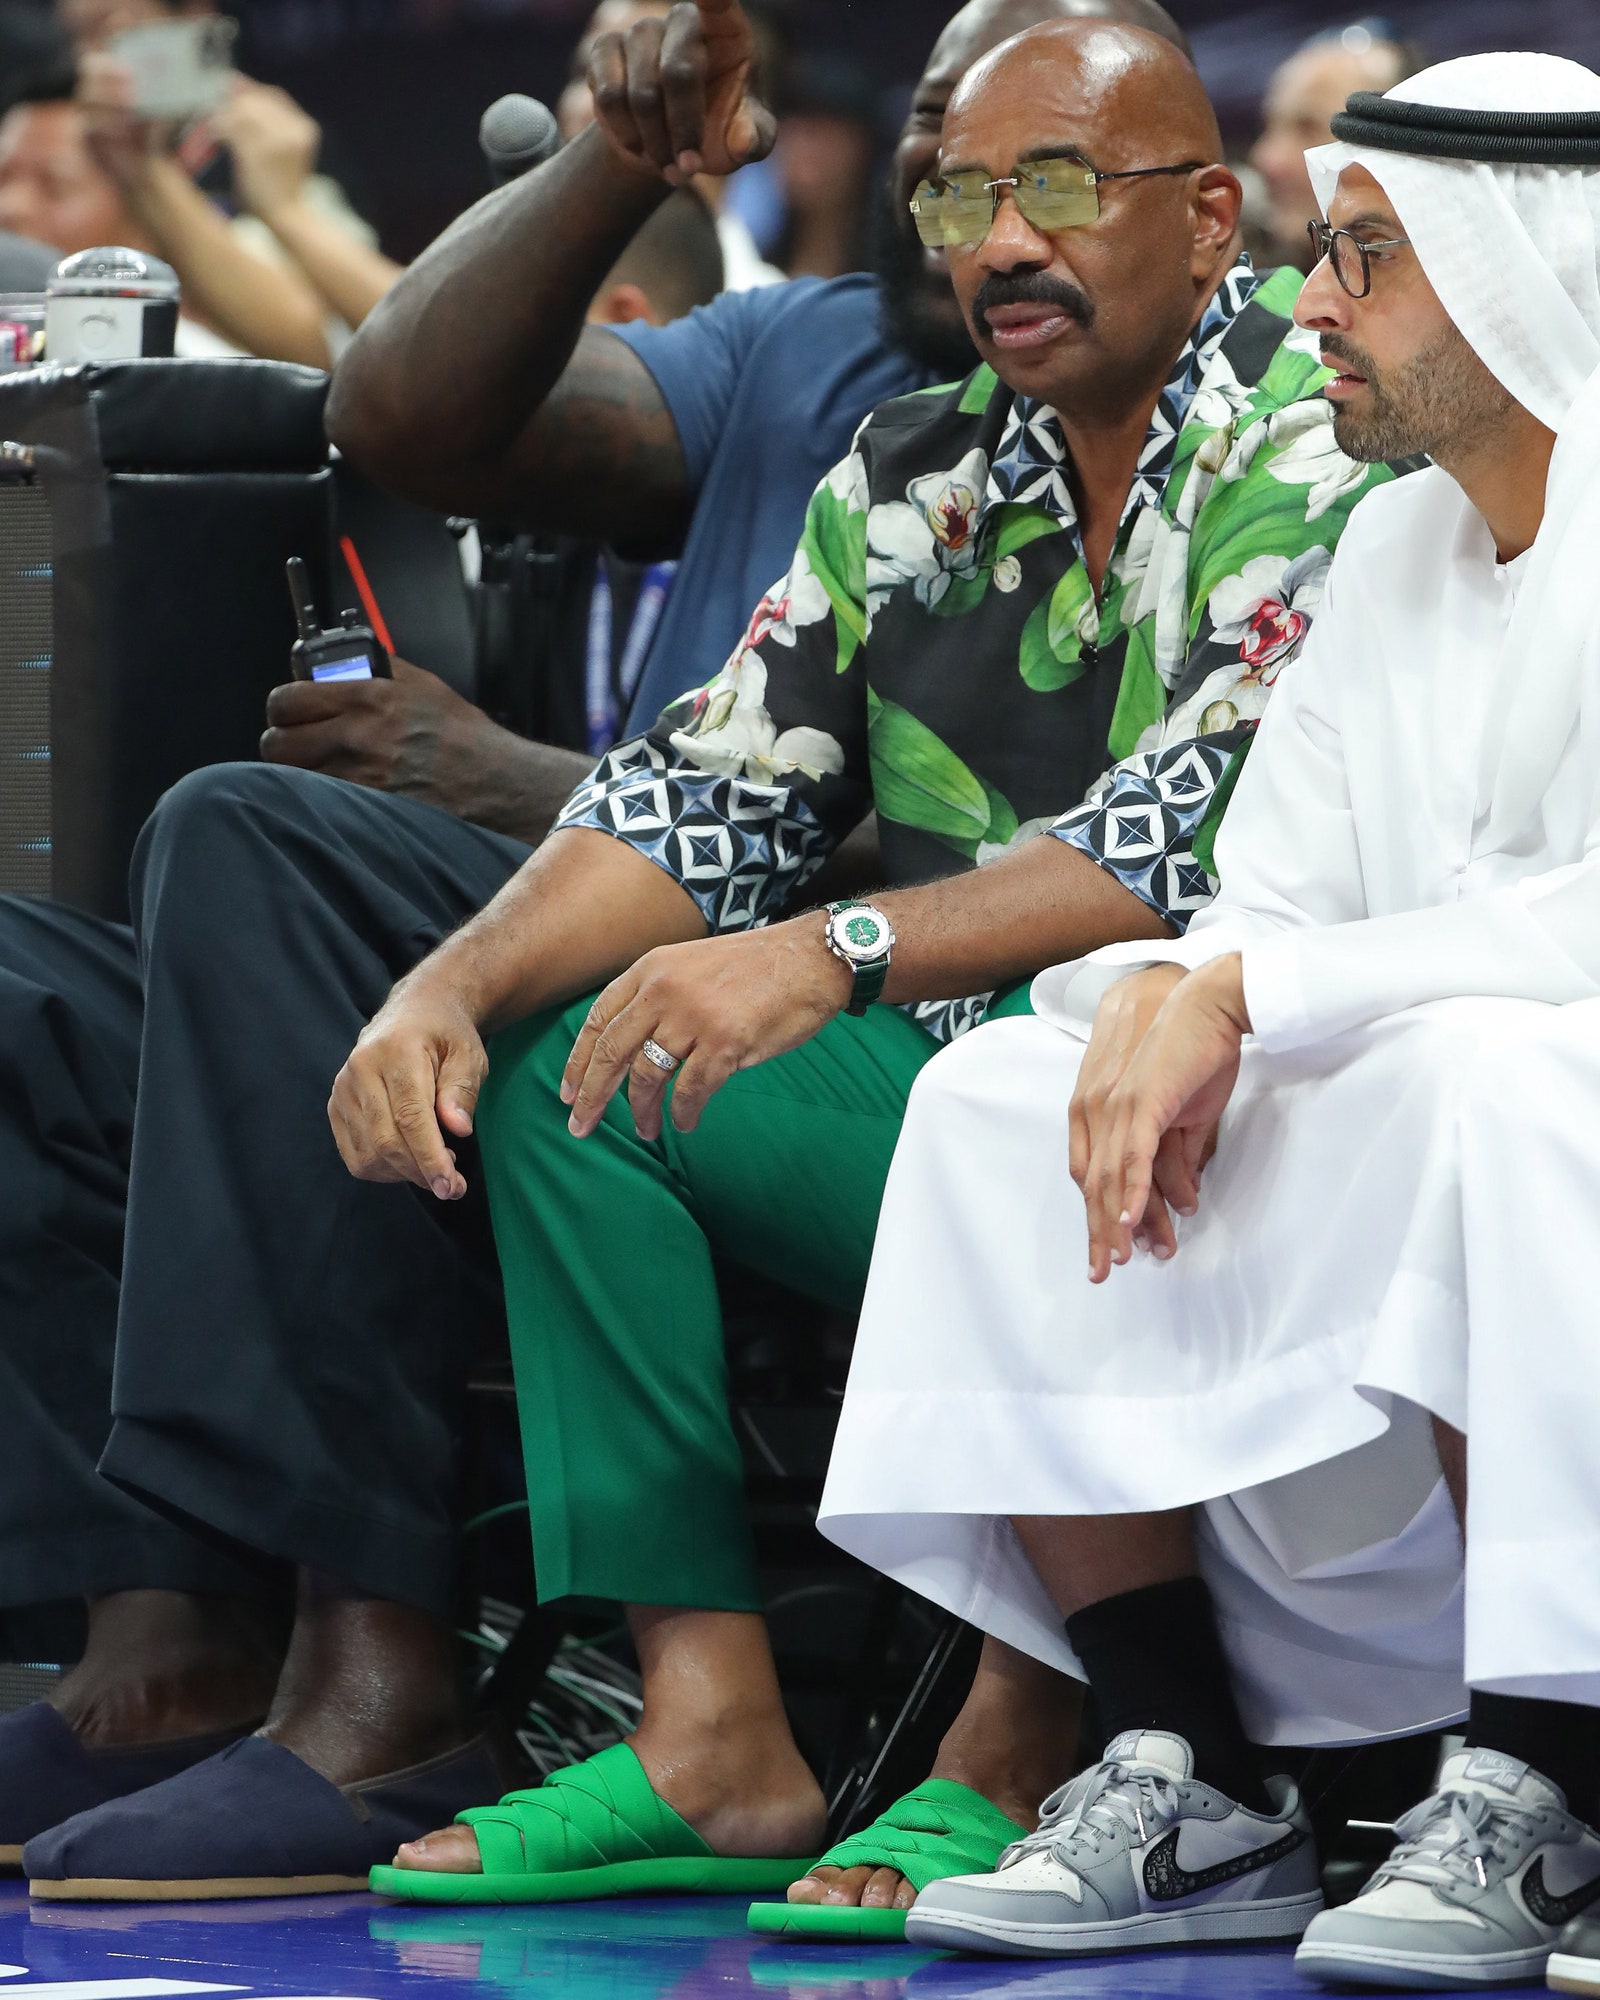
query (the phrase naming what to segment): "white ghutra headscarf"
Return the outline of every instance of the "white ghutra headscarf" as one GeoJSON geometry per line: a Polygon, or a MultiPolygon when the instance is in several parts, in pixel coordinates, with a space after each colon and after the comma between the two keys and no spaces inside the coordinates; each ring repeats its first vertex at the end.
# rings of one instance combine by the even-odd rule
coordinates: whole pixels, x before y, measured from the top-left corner
{"type": "MultiPolygon", "coordinates": [[[[1543,521],[1506,638],[1507,664],[1518,689],[1504,731],[1487,746],[1480,798],[1490,798],[1488,845],[1509,847],[1535,810],[1587,704],[1600,698],[1600,146],[1595,165],[1539,165],[1420,154],[1408,149],[1340,141],[1307,151],[1308,169],[1324,215],[1343,169],[1358,164],[1381,184],[1441,304],[1474,351],[1515,400],[1556,434],[1543,521]]],[[[1451,107],[1467,113],[1600,114],[1600,76],[1569,60],[1530,53],[1499,53],[1452,60],[1422,71],[1388,91],[1385,101],[1451,107]]]]}

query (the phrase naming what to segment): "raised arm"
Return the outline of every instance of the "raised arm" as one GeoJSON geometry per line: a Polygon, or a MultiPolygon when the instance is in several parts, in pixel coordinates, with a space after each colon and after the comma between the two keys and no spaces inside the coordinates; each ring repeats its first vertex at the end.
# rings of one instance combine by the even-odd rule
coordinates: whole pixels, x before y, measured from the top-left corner
{"type": "Polygon", "coordinates": [[[598,286],[636,232],[690,169],[726,174],[771,146],[772,120],[747,91],[755,44],[735,0],[700,0],[596,41],[590,71],[598,121],[547,163],[476,205],[420,257],[366,322],[336,372],[327,418],[333,441],[381,482],[426,504],[634,546],[665,546],[686,523],[691,501],[682,449],[668,409],[650,373],[622,340],[583,323],[598,286]]]}

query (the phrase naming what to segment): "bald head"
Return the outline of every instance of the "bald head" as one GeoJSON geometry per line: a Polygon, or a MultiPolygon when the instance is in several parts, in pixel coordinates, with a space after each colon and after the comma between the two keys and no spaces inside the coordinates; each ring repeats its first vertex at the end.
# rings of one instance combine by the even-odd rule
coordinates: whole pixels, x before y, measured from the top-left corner
{"type": "Polygon", "coordinates": [[[953,129],[986,101],[1001,96],[1032,97],[1040,113],[1039,145],[1070,145],[1101,171],[1189,158],[1211,163],[1222,159],[1222,143],[1215,113],[1193,66],[1175,41],[1146,27],[1082,15],[1045,21],[1007,39],[970,66],[948,104],[942,154],[952,160],[953,129]]]}

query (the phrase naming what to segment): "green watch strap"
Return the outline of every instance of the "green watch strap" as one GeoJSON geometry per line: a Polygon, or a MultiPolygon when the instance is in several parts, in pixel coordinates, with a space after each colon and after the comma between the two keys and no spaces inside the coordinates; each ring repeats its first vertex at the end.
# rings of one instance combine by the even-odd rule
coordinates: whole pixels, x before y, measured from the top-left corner
{"type": "Polygon", "coordinates": [[[866,965],[853,967],[854,985],[852,999],[847,1011],[854,1016],[863,1015],[871,1005],[877,1002],[884,986],[889,968],[889,959],[885,957],[866,965]]]}

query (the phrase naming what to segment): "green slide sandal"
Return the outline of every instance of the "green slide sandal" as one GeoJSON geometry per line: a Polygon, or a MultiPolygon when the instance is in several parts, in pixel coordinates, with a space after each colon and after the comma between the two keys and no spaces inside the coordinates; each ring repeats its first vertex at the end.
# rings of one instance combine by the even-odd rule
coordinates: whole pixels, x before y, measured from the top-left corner
{"type": "MultiPolygon", "coordinates": [[[[847,1868],[863,1865],[892,1868],[907,1878],[919,1892],[933,1882],[955,1875],[992,1871],[1003,1849],[1027,1832],[974,1790],[950,1780],[930,1779],[901,1798],[869,1826],[833,1846],[815,1866],[847,1868]]],[[[760,1901],[751,1906],[748,1922],[753,1933],[801,1941],[904,1942],[905,1910],[760,1901]]]]}
{"type": "Polygon", "coordinates": [[[631,1748],[620,1743],[583,1762],[554,1772],[541,1788],[511,1793],[496,1806],[468,1809],[456,1818],[477,1833],[483,1873],[446,1873],[381,1866],[372,1869],[369,1888],[379,1895],[409,1902],[436,1904],[507,1904],[576,1901],[625,1896],[752,1894],[781,1891],[817,1864],[809,1859],[728,1859],[717,1856],[678,1814],[656,1795],[631,1748]]]}

